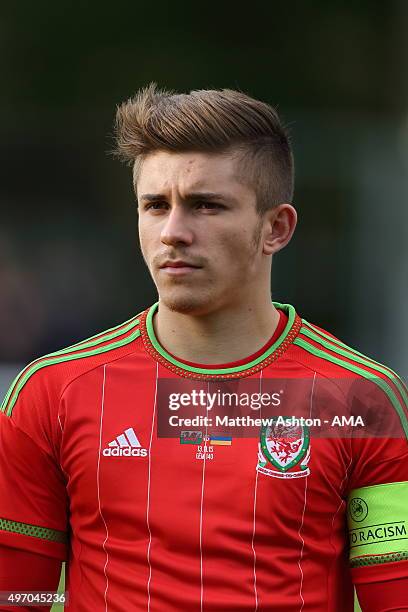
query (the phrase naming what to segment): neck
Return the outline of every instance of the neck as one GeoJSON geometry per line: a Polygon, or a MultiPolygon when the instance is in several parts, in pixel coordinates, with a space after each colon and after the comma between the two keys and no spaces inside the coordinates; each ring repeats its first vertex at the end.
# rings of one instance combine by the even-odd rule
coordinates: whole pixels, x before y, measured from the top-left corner
{"type": "Polygon", "coordinates": [[[153,320],[154,331],[159,342],[166,350],[182,360],[206,364],[229,363],[246,357],[259,350],[272,336],[279,322],[279,313],[274,306],[269,293],[260,303],[252,302],[244,305],[232,305],[208,314],[198,316],[180,313],[171,310],[159,299],[159,308],[153,320]]]}

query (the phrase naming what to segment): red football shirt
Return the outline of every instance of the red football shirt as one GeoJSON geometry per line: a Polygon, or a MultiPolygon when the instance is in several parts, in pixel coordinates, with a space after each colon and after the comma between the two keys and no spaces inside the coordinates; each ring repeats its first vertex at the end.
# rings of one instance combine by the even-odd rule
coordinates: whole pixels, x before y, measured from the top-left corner
{"type": "Polygon", "coordinates": [[[275,304],[282,314],[275,336],[259,352],[234,364],[207,366],[181,361],[164,350],[156,340],[152,323],[157,303],[133,319],[85,341],[32,362],[16,378],[4,400],[0,414],[0,543],[66,560],[66,589],[70,597],[67,609],[76,612],[93,610],[204,611],[352,611],[353,582],[367,583],[408,576],[408,544],[407,488],[408,472],[406,389],[395,373],[344,344],[326,332],[300,318],[291,305],[275,304]],[[234,407],[220,407],[220,393],[226,391],[229,399],[240,399],[234,407]]]}

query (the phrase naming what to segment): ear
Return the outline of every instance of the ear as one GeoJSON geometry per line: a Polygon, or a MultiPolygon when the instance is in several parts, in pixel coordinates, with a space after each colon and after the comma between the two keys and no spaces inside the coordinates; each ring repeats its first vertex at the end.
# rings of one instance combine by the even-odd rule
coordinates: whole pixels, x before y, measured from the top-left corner
{"type": "Polygon", "coordinates": [[[297,214],[295,209],[291,204],[283,203],[269,210],[265,214],[265,221],[264,225],[265,231],[263,249],[263,253],[267,255],[272,255],[276,253],[287,245],[292,237],[297,223],[297,214]]]}

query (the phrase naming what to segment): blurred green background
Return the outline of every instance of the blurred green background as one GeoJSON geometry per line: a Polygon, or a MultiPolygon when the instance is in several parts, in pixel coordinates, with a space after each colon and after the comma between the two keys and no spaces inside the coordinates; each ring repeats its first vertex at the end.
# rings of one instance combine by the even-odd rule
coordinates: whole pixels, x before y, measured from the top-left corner
{"type": "Polygon", "coordinates": [[[337,0],[308,3],[253,2],[245,7],[229,4],[203,7],[189,3],[82,2],[21,1],[2,6],[0,24],[0,64],[2,77],[0,127],[1,180],[0,273],[0,363],[23,363],[125,320],[155,300],[155,291],[138,250],[136,213],[129,170],[106,153],[112,148],[112,125],[116,105],[152,80],[162,86],[184,91],[196,88],[239,88],[276,106],[291,133],[296,162],[296,189],[294,202],[299,212],[299,224],[293,242],[275,259],[273,299],[294,304],[302,315],[328,329],[349,343],[407,375],[408,322],[404,314],[408,296],[407,194],[408,132],[407,28],[408,6],[405,1],[344,3],[337,0]]]}
{"type": "Polygon", "coordinates": [[[150,82],[181,91],[202,88],[238,88],[277,107],[291,134],[296,163],[295,203],[300,221],[293,241],[274,261],[273,299],[294,304],[300,314],[407,377],[408,304],[408,176],[408,4],[402,0],[346,2],[268,2],[199,4],[158,0],[154,3],[39,1],[20,0],[0,8],[0,63],[2,82],[0,97],[1,213],[0,236],[0,395],[20,365],[46,352],[57,350],[131,317],[157,298],[138,249],[137,220],[129,170],[106,154],[112,147],[112,125],[116,105],[150,82]]]}

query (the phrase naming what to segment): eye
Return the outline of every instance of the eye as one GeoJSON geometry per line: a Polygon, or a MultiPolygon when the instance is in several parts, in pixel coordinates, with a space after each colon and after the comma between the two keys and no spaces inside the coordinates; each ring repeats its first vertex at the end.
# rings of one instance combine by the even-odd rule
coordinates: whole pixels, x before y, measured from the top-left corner
{"type": "Polygon", "coordinates": [[[215,209],[222,209],[223,207],[222,205],[216,202],[210,201],[200,201],[202,202],[197,202],[197,207],[206,209],[210,210],[215,209]]]}
{"type": "Polygon", "coordinates": [[[163,206],[167,206],[168,205],[164,202],[156,201],[158,202],[153,202],[146,204],[144,208],[146,211],[151,209],[154,210],[159,210],[163,208],[163,206]]]}

